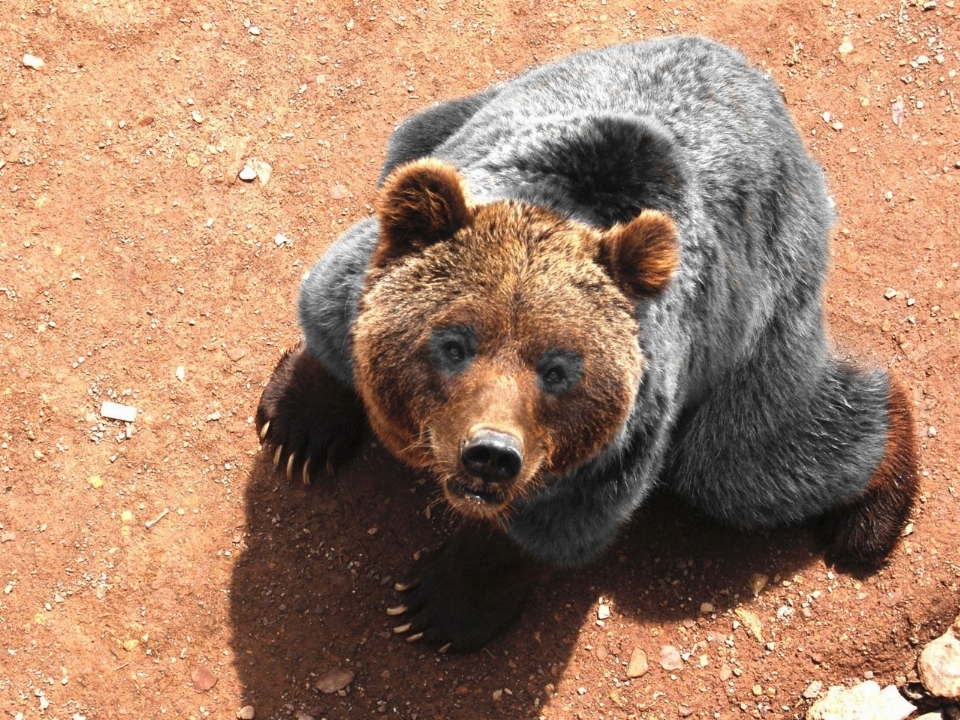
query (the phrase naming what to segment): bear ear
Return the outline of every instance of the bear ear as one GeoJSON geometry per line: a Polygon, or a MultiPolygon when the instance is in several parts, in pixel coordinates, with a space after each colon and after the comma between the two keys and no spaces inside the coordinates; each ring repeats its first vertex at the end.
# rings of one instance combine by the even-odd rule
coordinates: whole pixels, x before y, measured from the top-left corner
{"type": "Polygon", "coordinates": [[[673,220],[665,214],[655,210],[645,210],[629,223],[616,225],[601,232],[596,260],[608,273],[615,283],[634,297],[647,298],[654,296],[666,289],[677,267],[679,259],[677,230],[673,220]]]}
{"type": "Polygon", "coordinates": [[[453,167],[430,159],[412,161],[397,168],[386,179],[378,195],[376,209],[380,225],[380,241],[371,261],[374,267],[381,267],[412,252],[421,251],[430,245],[453,236],[456,232],[469,224],[473,216],[473,210],[468,202],[461,177],[453,167]]]}

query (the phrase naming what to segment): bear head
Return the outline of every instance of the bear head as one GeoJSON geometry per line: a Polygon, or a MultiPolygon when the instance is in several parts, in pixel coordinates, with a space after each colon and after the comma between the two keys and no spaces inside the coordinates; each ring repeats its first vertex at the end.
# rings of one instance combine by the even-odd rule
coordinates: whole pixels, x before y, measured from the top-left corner
{"type": "Polygon", "coordinates": [[[517,498],[534,492],[545,474],[560,475],[592,458],[616,437],[631,412],[643,371],[636,303],[663,291],[679,262],[676,229],[670,217],[656,210],[643,210],[630,221],[602,229],[583,224],[532,203],[510,200],[474,205],[457,170],[434,160],[418,160],[395,169],[383,184],[376,202],[381,235],[371,260],[353,334],[356,384],[375,432],[394,454],[413,466],[433,471],[451,505],[469,516],[496,517],[517,498]]]}

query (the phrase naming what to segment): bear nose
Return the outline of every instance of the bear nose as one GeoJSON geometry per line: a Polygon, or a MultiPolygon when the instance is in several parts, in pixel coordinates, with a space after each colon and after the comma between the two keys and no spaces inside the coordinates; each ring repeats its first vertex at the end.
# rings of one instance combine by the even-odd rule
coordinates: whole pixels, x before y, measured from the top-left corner
{"type": "Polygon", "coordinates": [[[520,442],[517,438],[511,435],[490,430],[480,430],[461,449],[461,462],[466,471],[471,475],[489,483],[509,481],[517,476],[521,470],[523,461],[520,442]]]}

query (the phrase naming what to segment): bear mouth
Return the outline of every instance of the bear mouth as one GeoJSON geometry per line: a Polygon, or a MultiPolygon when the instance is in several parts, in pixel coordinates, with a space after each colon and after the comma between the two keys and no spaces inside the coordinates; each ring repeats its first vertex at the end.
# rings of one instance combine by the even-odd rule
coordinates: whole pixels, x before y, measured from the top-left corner
{"type": "Polygon", "coordinates": [[[447,491],[457,508],[468,512],[472,510],[487,514],[489,510],[499,508],[507,503],[507,499],[502,492],[492,488],[482,489],[477,489],[459,481],[452,481],[446,484],[447,491]]]}

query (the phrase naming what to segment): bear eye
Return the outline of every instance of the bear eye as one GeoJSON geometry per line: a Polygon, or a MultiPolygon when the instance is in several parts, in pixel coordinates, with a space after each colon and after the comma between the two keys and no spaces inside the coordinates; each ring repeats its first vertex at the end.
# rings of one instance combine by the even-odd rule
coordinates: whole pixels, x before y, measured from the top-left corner
{"type": "Polygon", "coordinates": [[[467,325],[461,325],[457,324],[435,329],[431,332],[429,343],[430,356],[435,366],[444,373],[452,375],[462,372],[468,368],[476,354],[476,337],[474,327],[467,325]]]}
{"type": "Polygon", "coordinates": [[[447,341],[443,347],[443,351],[448,359],[454,362],[461,362],[465,357],[465,350],[459,342],[453,341],[447,341]]]}
{"type": "Polygon", "coordinates": [[[568,349],[559,348],[550,350],[543,354],[538,362],[537,371],[540,388],[547,394],[556,395],[562,394],[574,387],[582,375],[583,367],[582,360],[578,354],[568,349]]]}

